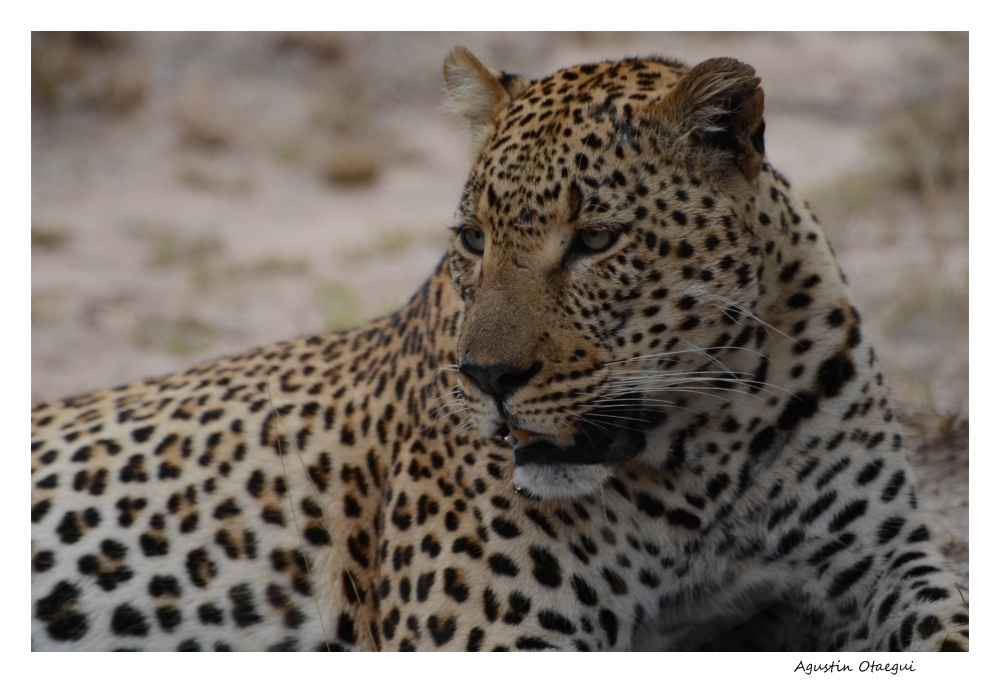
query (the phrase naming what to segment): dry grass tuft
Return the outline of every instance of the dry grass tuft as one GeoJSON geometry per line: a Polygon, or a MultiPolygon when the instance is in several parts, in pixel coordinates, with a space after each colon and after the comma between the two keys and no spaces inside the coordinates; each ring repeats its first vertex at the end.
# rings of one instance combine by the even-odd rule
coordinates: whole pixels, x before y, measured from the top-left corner
{"type": "Polygon", "coordinates": [[[261,258],[249,264],[232,263],[223,259],[223,247],[215,237],[202,237],[186,238],[166,230],[149,231],[145,236],[150,242],[150,265],[159,268],[181,267],[187,269],[192,286],[199,290],[217,284],[237,283],[251,278],[302,275],[308,272],[309,264],[305,259],[274,255],[261,258]]]}
{"type": "Polygon", "coordinates": [[[158,317],[151,317],[141,320],[133,329],[133,339],[137,346],[146,348],[151,347],[159,348],[175,355],[186,356],[209,348],[215,331],[208,325],[192,316],[183,316],[177,319],[170,320],[158,317]]]}
{"type": "Polygon", "coordinates": [[[889,176],[882,168],[871,171],[850,174],[841,177],[829,185],[810,192],[809,197],[810,207],[824,225],[828,227],[847,222],[848,219],[867,207],[882,193],[889,187],[889,176]]]}
{"type": "Polygon", "coordinates": [[[340,331],[353,328],[365,322],[366,318],[362,313],[355,294],[345,283],[335,281],[321,284],[317,291],[317,297],[320,308],[324,316],[324,327],[330,331],[340,331]]]}
{"type": "Polygon", "coordinates": [[[208,237],[192,239],[182,239],[173,234],[164,232],[158,232],[151,235],[152,245],[151,264],[160,267],[175,265],[195,265],[205,262],[221,253],[221,245],[216,239],[208,237]]]}
{"type": "Polygon", "coordinates": [[[198,289],[204,289],[217,280],[220,274],[216,258],[223,252],[220,243],[213,238],[181,239],[170,233],[154,233],[152,237],[152,265],[159,267],[182,266],[189,268],[192,285],[198,289]]]}
{"type": "Polygon", "coordinates": [[[914,278],[913,284],[898,297],[894,306],[885,314],[884,326],[891,333],[906,333],[908,326],[961,324],[959,320],[967,320],[969,307],[969,294],[967,277],[964,290],[959,283],[945,283],[914,278]]]}
{"type": "Polygon", "coordinates": [[[889,193],[916,192],[925,200],[935,202],[946,192],[967,188],[969,175],[968,156],[968,86],[962,85],[936,93],[912,104],[900,114],[887,120],[875,136],[874,142],[880,152],[880,163],[872,170],[843,176],[829,186],[812,192],[811,206],[824,223],[833,224],[845,221],[889,193]]]}
{"type": "Polygon", "coordinates": [[[898,413],[900,421],[910,433],[918,438],[917,447],[918,456],[923,449],[945,447],[967,447],[969,434],[969,416],[965,406],[934,400],[929,392],[923,403],[925,407],[914,409],[904,409],[898,413]]]}
{"type": "Polygon", "coordinates": [[[343,147],[331,153],[322,166],[322,175],[330,184],[354,186],[369,184],[376,180],[380,172],[380,165],[372,153],[356,147],[343,147]]]}
{"type": "Polygon", "coordinates": [[[887,168],[895,185],[903,189],[918,192],[924,197],[933,198],[948,189],[967,185],[969,177],[969,87],[965,84],[944,91],[909,106],[904,114],[887,123],[879,139],[888,158],[887,168]]]}
{"type": "Polygon", "coordinates": [[[287,32],[280,35],[276,42],[276,47],[281,51],[303,51],[312,57],[325,62],[337,62],[344,58],[347,51],[347,43],[344,34],[336,32],[307,31],[309,32],[287,32]]]}
{"type": "Polygon", "coordinates": [[[32,107],[39,110],[51,110],[63,106],[77,106],[94,108],[105,114],[120,115],[132,112],[145,102],[148,92],[148,76],[144,68],[136,65],[134,57],[127,55],[129,39],[122,34],[110,32],[79,32],[73,33],[33,32],[31,49],[32,107]]]}
{"type": "Polygon", "coordinates": [[[302,259],[291,259],[279,256],[273,255],[258,260],[250,267],[250,272],[255,275],[268,275],[299,274],[307,272],[308,268],[308,263],[302,259]]]}
{"type": "Polygon", "coordinates": [[[59,105],[66,87],[82,80],[87,76],[88,70],[85,58],[77,46],[60,34],[33,33],[31,49],[31,70],[32,104],[33,108],[50,109],[59,105]]]}
{"type": "Polygon", "coordinates": [[[100,53],[122,51],[128,44],[128,39],[126,35],[120,32],[106,31],[78,31],[69,33],[69,38],[73,44],[84,50],[100,53]]]}
{"type": "Polygon", "coordinates": [[[122,115],[130,113],[145,102],[148,92],[148,77],[144,70],[128,70],[120,68],[113,68],[91,98],[91,102],[100,110],[111,115],[122,115]]]}
{"type": "Polygon", "coordinates": [[[414,236],[407,232],[402,230],[381,230],[374,237],[368,245],[346,251],[343,256],[349,260],[363,260],[376,257],[397,255],[404,252],[415,244],[414,236]]]}
{"type": "Polygon", "coordinates": [[[935,438],[947,443],[953,443],[957,441],[963,436],[967,438],[969,429],[968,416],[957,410],[942,410],[934,409],[932,413],[932,421],[928,433],[935,438]]]}
{"type": "Polygon", "coordinates": [[[183,144],[189,147],[206,150],[219,150],[229,147],[232,142],[230,127],[217,116],[212,114],[204,107],[182,108],[176,117],[180,138],[183,144]]]}
{"type": "Polygon", "coordinates": [[[31,229],[31,241],[32,247],[38,247],[49,250],[55,249],[64,245],[69,239],[69,234],[67,230],[61,227],[36,224],[32,224],[31,229]]]}
{"type": "Polygon", "coordinates": [[[290,165],[295,164],[302,160],[305,155],[306,150],[304,145],[296,141],[284,141],[272,145],[272,151],[276,160],[280,163],[290,165]]]}
{"type": "Polygon", "coordinates": [[[211,168],[205,165],[192,163],[182,166],[177,173],[177,180],[185,186],[202,191],[229,194],[247,194],[253,190],[253,182],[249,174],[242,172],[233,173],[211,168]]]}
{"type": "Polygon", "coordinates": [[[336,136],[342,135],[359,136],[370,132],[375,118],[375,113],[371,107],[366,104],[361,93],[349,90],[345,90],[323,101],[316,111],[315,120],[321,129],[336,136]]]}

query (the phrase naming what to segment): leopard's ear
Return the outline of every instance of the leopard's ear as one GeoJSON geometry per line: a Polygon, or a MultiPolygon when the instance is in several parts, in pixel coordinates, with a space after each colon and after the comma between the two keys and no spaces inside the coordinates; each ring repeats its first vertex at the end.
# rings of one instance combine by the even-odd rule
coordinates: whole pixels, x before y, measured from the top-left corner
{"type": "Polygon", "coordinates": [[[530,82],[527,78],[502,72],[484,65],[464,47],[458,46],[445,59],[443,69],[445,85],[450,95],[451,107],[469,122],[476,151],[480,149],[496,114],[526,89],[530,82]]]}
{"type": "Polygon", "coordinates": [[[715,58],[700,63],[683,76],[665,98],[653,105],[654,116],[664,122],[675,139],[692,144],[696,152],[701,152],[717,159],[721,156],[732,161],[749,182],[757,178],[764,153],[764,93],[759,87],[760,80],[751,66],[730,58],[715,58]]]}

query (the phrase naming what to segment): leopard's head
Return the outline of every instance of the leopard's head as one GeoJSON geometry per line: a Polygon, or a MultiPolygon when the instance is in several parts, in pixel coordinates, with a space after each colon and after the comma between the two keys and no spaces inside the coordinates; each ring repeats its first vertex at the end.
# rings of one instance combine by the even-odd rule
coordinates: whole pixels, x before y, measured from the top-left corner
{"type": "Polygon", "coordinates": [[[691,68],[659,57],[574,66],[537,81],[487,68],[464,48],[456,48],[445,61],[444,72],[453,107],[470,123],[476,157],[456,214],[449,254],[451,273],[464,306],[458,345],[461,396],[484,436],[503,436],[514,443],[515,486],[543,498],[585,495],[598,489],[617,465],[650,449],[650,435],[684,407],[674,388],[705,379],[694,374],[712,367],[712,350],[733,342],[760,295],[761,244],[755,232],[757,180],[763,158],[763,94],[753,68],[732,59],[712,59],[691,68]]]}

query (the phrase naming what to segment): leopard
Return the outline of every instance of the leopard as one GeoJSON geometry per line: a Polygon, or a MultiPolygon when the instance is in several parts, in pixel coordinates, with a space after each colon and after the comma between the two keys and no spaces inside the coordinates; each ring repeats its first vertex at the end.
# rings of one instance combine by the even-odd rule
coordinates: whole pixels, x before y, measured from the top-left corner
{"type": "Polygon", "coordinates": [[[473,163],[455,211],[447,253],[401,310],[348,331],[316,334],[257,348],[144,381],[32,406],[31,641],[34,650],[396,651],[637,650],[968,651],[968,603],[918,504],[913,470],[892,396],[832,248],[807,203],[765,157],[764,94],[754,68],[728,57],[693,65],[658,56],[581,64],[535,80],[486,66],[460,46],[443,63],[450,106],[468,128],[473,163]]]}

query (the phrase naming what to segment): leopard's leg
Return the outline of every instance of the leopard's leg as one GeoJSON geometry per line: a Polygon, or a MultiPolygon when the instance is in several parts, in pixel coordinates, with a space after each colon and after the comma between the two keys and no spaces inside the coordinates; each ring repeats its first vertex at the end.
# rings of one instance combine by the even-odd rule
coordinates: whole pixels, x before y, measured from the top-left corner
{"type": "MultiPolygon", "coordinates": [[[[968,595],[935,546],[929,540],[899,544],[892,555],[884,559],[878,580],[865,599],[865,618],[860,628],[851,633],[845,649],[853,650],[928,651],[967,651],[969,644],[968,622],[969,618],[968,595]]],[[[926,526],[918,525],[909,533],[909,537],[922,537],[928,534],[926,526]]]]}
{"type": "Polygon", "coordinates": [[[762,610],[745,621],[702,643],[695,648],[700,651],[734,652],[754,651],[814,651],[818,649],[821,641],[821,631],[815,621],[798,609],[790,602],[779,602],[762,610]]]}
{"type": "Polygon", "coordinates": [[[668,648],[725,651],[757,650],[882,651],[964,651],[968,649],[968,594],[935,545],[922,515],[911,512],[906,518],[898,507],[893,515],[876,514],[866,525],[861,520],[835,533],[817,535],[778,561],[744,562],[739,571],[743,588],[738,595],[722,583],[712,599],[682,614],[666,615],[661,640],[668,648]],[[757,606],[735,621],[724,618],[740,615],[738,611],[719,611],[735,604],[757,606]],[[785,578],[780,584],[767,584],[766,576],[785,578]]]}
{"type": "Polygon", "coordinates": [[[820,650],[855,651],[968,651],[968,605],[966,593],[940,553],[931,541],[929,530],[918,516],[908,521],[893,517],[873,527],[867,539],[862,532],[843,534],[810,547],[798,560],[813,575],[802,584],[800,595],[788,602],[818,624],[823,640],[817,645],[820,650]],[[842,552],[850,547],[854,552],[842,552]]]}

